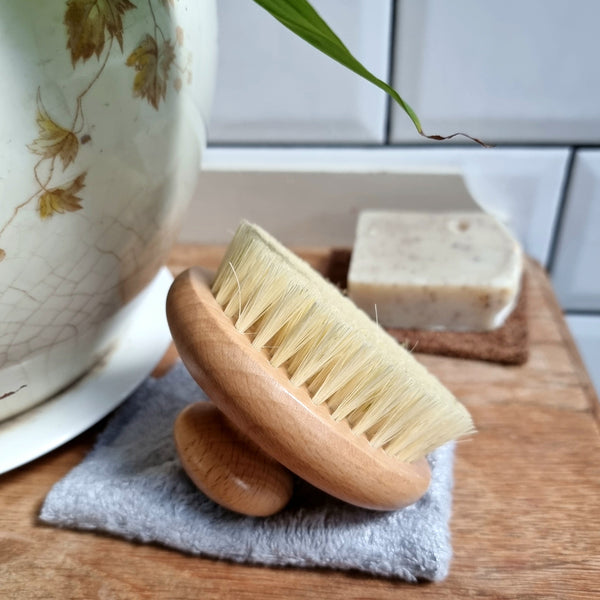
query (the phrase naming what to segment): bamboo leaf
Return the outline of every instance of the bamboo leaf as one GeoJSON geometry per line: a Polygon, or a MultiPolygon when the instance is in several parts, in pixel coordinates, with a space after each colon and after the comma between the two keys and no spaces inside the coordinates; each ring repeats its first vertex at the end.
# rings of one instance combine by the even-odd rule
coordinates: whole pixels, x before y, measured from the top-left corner
{"type": "Polygon", "coordinates": [[[307,0],[253,0],[285,26],[301,38],[331,58],[383,90],[405,111],[413,123],[418,133],[427,138],[437,140],[446,140],[460,135],[468,138],[486,147],[485,143],[464,133],[455,133],[449,136],[431,135],[425,134],[418,117],[413,109],[398,93],[394,88],[374,75],[358,61],[337,35],[332,30],[307,0]]]}

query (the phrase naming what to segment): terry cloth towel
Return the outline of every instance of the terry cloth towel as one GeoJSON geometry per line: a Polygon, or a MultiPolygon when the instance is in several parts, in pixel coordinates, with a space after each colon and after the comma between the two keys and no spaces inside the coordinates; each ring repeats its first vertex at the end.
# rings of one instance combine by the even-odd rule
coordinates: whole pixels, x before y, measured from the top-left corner
{"type": "MultiPolygon", "coordinates": [[[[413,352],[493,362],[502,364],[519,365],[527,363],[529,351],[527,311],[527,278],[524,274],[517,304],[502,326],[494,330],[481,332],[432,331],[413,329],[387,329],[388,333],[413,352]]],[[[348,270],[351,254],[347,249],[332,250],[325,272],[328,279],[343,289],[346,288],[348,270]]]]}
{"type": "Polygon", "coordinates": [[[357,570],[409,580],[441,580],[447,575],[452,552],[449,531],[454,446],[450,443],[429,456],[432,467],[432,482],[426,495],[416,504],[396,512],[377,512],[356,508],[335,499],[298,480],[292,500],[282,512],[267,518],[246,517],[221,508],[196,489],[182,469],[172,440],[172,428],[176,416],[187,403],[207,399],[182,364],[178,364],[161,379],[148,378],[115,413],[89,455],[50,490],[41,509],[41,521],[61,527],[101,531],[147,543],[156,542],[188,553],[248,563],[357,570]]]}

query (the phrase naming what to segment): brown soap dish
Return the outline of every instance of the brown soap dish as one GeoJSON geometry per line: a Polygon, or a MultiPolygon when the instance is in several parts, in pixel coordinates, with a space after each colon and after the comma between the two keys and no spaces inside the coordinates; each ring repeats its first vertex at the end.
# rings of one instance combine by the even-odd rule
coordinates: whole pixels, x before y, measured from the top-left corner
{"type": "MultiPolygon", "coordinates": [[[[390,334],[400,342],[416,353],[440,355],[460,358],[482,360],[505,364],[518,365],[527,362],[529,351],[526,302],[527,302],[527,277],[523,275],[520,296],[515,308],[502,327],[486,332],[464,332],[397,329],[386,329],[390,334]]],[[[344,249],[336,249],[331,252],[326,276],[342,289],[346,289],[348,268],[352,251],[344,249]]]]}

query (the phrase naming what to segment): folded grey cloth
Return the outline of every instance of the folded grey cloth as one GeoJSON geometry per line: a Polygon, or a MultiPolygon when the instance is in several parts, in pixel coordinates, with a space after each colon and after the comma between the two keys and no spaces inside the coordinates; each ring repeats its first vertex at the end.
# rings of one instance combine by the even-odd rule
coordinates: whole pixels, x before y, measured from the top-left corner
{"type": "Polygon", "coordinates": [[[447,574],[452,553],[449,530],[454,446],[450,443],[429,456],[433,474],[430,489],[418,503],[399,511],[377,512],[357,508],[334,499],[298,479],[291,503],[281,512],[269,518],[244,517],[219,507],[195,488],[181,468],[172,439],[172,426],[177,413],[188,403],[206,398],[182,365],[178,364],[163,378],[146,380],[117,411],[87,457],[51,489],[44,502],[40,517],[45,522],[63,527],[102,531],[142,542],[157,542],[189,553],[249,563],[358,570],[410,580],[442,580],[447,574]]]}

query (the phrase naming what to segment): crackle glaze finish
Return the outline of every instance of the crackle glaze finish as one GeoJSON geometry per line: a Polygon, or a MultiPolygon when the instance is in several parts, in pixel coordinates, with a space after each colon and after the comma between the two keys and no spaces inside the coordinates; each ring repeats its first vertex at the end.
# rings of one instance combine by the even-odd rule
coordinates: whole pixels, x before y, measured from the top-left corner
{"type": "Polygon", "coordinates": [[[4,84],[0,100],[0,343],[0,419],[12,416],[46,399],[78,378],[118,344],[119,334],[168,254],[188,203],[196,189],[214,78],[216,46],[215,0],[1,0],[0,5],[0,78],[4,84]]]}

